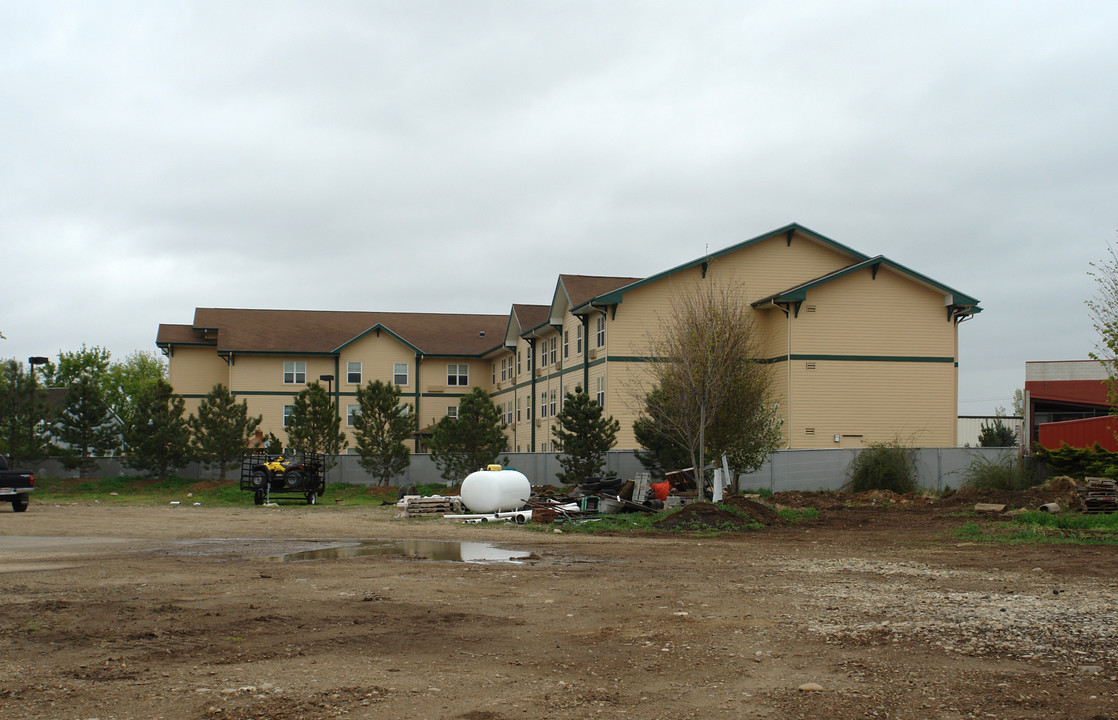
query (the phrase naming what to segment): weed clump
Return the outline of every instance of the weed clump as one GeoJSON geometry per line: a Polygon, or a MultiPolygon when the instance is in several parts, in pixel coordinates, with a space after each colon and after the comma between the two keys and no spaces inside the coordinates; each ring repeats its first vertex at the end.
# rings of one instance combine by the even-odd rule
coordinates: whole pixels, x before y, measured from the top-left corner
{"type": "Polygon", "coordinates": [[[917,451],[913,448],[905,445],[898,440],[891,441],[871,443],[850,462],[845,471],[847,480],[843,487],[845,491],[852,493],[880,490],[887,490],[900,494],[918,491],[917,451]]]}

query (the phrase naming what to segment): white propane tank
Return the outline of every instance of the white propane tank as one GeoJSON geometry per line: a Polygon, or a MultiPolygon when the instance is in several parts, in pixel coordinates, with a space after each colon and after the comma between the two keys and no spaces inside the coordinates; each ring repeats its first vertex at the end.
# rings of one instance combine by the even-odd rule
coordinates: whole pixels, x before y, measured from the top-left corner
{"type": "Polygon", "coordinates": [[[531,495],[531,486],[526,476],[515,470],[502,469],[500,465],[490,465],[487,469],[472,473],[462,483],[460,492],[462,501],[471,512],[479,514],[514,511],[522,508],[531,495]]]}

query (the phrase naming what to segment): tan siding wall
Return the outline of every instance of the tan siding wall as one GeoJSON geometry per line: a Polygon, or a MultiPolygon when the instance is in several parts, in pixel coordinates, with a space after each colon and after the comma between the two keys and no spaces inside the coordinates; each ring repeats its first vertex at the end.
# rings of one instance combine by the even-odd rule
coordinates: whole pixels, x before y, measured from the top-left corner
{"type": "Polygon", "coordinates": [[[935,357],[955,357],[955,324],[947,318],[943,295],[923,287],[883,268],[874,279],[868,269],[831,282],[809,291],[797,317],[793,321],[793,354],[819,353],[830,354],[935,357]]]}
{"type": "Polygon", "coordinates": [[[793,448],[842,447],[862,447],[865,443],[889,441],[898,438],[904,442],[926,447],[953,445],[955,440],[956,410],[952,393],[955,371],[953,363],[815,361],[815,370],[808,370],[806,361],[793,361],[793,409],[790,429],[793,448]],[[860,437],[842,437],[837,444],[833,438],[835,434],[860,437]],[[807,428],[814,428],[814,435],[807,435],[807,428]]]}
{"type": "Polygon", "coordinates": [[[210,392],[216,384],[230,385],[230,369],[228,364],[217,355],[215,350],[211,348],[176,347],[172,356],[168,358],[168,377],[174,391],[181,395],[203,395],[210,392]]]}

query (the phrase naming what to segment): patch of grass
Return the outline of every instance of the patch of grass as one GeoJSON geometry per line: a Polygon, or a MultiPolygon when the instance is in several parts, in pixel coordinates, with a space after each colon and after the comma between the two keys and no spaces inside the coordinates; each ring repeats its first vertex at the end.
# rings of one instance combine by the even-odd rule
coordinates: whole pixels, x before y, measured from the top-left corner
{"type": "Polygon", "coordinates": [[[738,495],[758,495],[764,498],[770,497],[773,494],[771,490],[764,488],[762,489],[743,489],[737,492],[738,495]]]}
{"type": "Polygon", "coordinates": [[[781,508],[776,511],[783,521],[790,524],[794,524],[805,521],[819,519],[820,511],[816,508],[781,508]]]}
{"type": "Polygon", "coordinates": [[[954,536],[964,540],[1020,544],[1118,545],[1118,515],[1082,515],[1076,514],[1056,515],[1039,512],[1029,512],[1014,517],[1006,521],[982,523],[971,522],[954,529],[954,536]]]}
{"type": "Polygon", "coordinates": [[[524,526],[534,530],[549,532],[556,528],[560,529],[567,533],[577,533],[590,534],[604,532],[650,532],[657,531],[653,524],[670,514],[675,510],[665,510],[654,514],[648,513],[627,513],[611,515],[604,515],[587,522],[562,523],[557,525],[545,524],[529,524],[524,526]]]}
{"type": "MultiPolygon", "coordinates": [[[[216,480],[198,480],[174,476],[161,480],[132,476],[118,476],[102,478],[86,479],[37,478],[33,502],[95,503],[117,505],[165,505],[175,500],[185,504],[198,502],[205,506],[228,507],[246,507],[254,505],[253,492],[239,490],[239,478],[229,478],[223,483],[216,480]]],[[[378,506],[386,502],[396,502],[397,489],[393,487],[381,487],[343,483],[327,483],[324,495],[319,501],[333,504],[334,500],[341,499],[346,506],[378,506]]],[[[276,498],[279,502],[296,503],[303,501],[300,496],[281,496],[276,498]]]]}

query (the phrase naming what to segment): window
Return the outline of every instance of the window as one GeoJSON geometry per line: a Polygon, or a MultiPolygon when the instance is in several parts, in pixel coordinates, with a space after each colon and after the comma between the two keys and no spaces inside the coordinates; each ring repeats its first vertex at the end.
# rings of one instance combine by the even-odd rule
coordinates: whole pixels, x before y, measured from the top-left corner
{"type": "Polygon", "coordinates": [[[566,359],[569,357],[569,333],[566,329],[563,332],[563,358],[566,359]]]}
{"type": "Polygon", "coordinates": [[[517,353],[516,368],[516,372],[518,375],[522,372],[521,368],[521,364],[522,354],[518,349],[517,353]]]}
{"type": "Polygon", "coordinates": [[[540,450],[542,452],[546,453],[547,451],[547,444],[545,443],[541,443],[540,450]]]}
{"type": "Polygon", "coordinates": [[[346,422],[347,426],[352,427],[356,425],[356,419],[361,413],[360,405],[348,404],[347,409],[346,422]]]}
{"type": "Polygon", "coordinates": [[[284,371],[283,380],[284,384],[306,384],[306,363],[301,361],[288,361],[284,363],[284,371]]]}
{"type": "Polygon", "coordinates": [[[597,377],[596,403],[601,407],[604,408],[605,394],[605,380],[604,376],[597,377]]]}
{"type": "Polygon", "coordinates": [[[294,406],[292,405],[283,405],[283,427],[289,427],[291,423],[291,419],[293,418],[294,406]]]}
{"type": "Polygon", "coordinates": [[[447,417],[454,419],[457,419],[458,415],[458,406],[449,406],[447,409],[447,417]]]}
{"type": "Polygon", "coordinates": [[[362,382],[362,363],[359,361],[349,361],[347,364],[347,383],[351,384],[360,385],[362,382]]]}
{"type": "Polygon", "coordinates": [[[409,368],[407,363],[395,363],[393,366],[393,382],[395,385],[404,386],[409,383],[409,368]]]}
{"type": "Polygon", "coordinates": [[[552,389],[550,392],[550,396],[549,409],[551,416],[556,416],[557,398],[556,390],[552,389]]]}
{"type": "Polygon", "coordinates": [[[541,351],[539,355],[539,367],[546,367],[548,364],[548,358],[547,343],[546,339],[541,341],[541,351]]]}
{"type": "Polygon", "coordinates": [[[515,402],[516,406],[516,420],[519,422],[521,419],[521,401],[518,397],[515,402]]]}
{"type": "Polygon", "coordinates": [[[400,410],[400,416],[406,416],[410,414],[411,410],[411,406],[407,404],[403,404],[396,407],[400,410]]]}
{"type": "Polygon", "coordinates": [[[512,425],[513,421],[513,413],[512,406],[513,404],[511,400],[505,403],[506,407],[506,425],[512,425]]]}
{"type": "Polygon", "coordinates": [[[529,422],[532,420],[532,412],[533,408],[531,400],[532,400],[530,395],[525,398],[525,420],[529,422]]]}
{"type": "Polygon", "coordinates": [[[556,363],[557,359],[557,337],[554,336],[550,338],[549,346],[550,348],[550,360],[552,364],[556,363]]]}
{"type": "Polygon", "coordinates": [[[527,371],[530,372],[533,370],[533,356],[532,358],[533,345],[529,344],[526,350],[526,355],[527,371]]]}
{"type": "Polygon", "coordinates": [[[540,395],[539,416],[541,418],[545,418],[548,416],[547,393],[543,391],[540,395]]]}
{"type": "Polygon", "coordinates": [[[501,364],[501,368],[500,377],[501,381],[505,381],[507,378],[507,359],[502,359],[501,364]]]}
{"type": "Polygon", "coordinates": [[[491,368],[492,372],[492,382],[494,385],[497,381],[496,376],[497,378],[496,367],[496,362],[494,361],[491,368]]]}
{"type": "Polygon", "coordinates": [[[601,348],[605,346],[605,327],[606,321],[604,315],[598,315],[596,322],[596,347],[601,348]]]}
{"type": "Polygon", "coordinates": [[[576,328],[576,355],[582,354],[583,350],[583,327],[580,323],[576,328]]]}
{"type": "Polygon", "coordinates": [[[447,367],[447,384],[451,386],[464,386],[468,385],[468,365],[464,364],[449,364],[447,367]]]}

